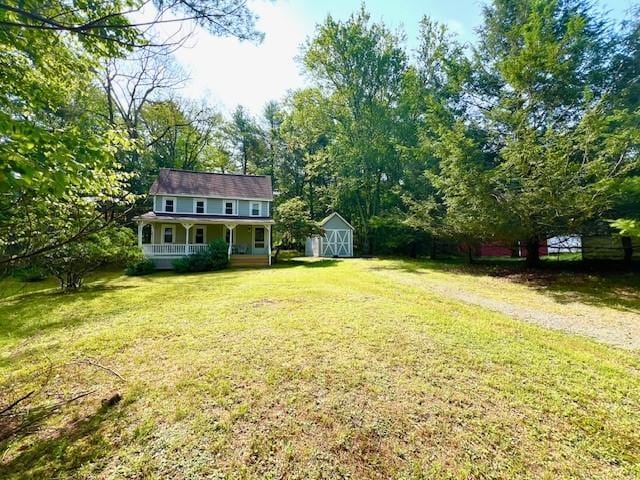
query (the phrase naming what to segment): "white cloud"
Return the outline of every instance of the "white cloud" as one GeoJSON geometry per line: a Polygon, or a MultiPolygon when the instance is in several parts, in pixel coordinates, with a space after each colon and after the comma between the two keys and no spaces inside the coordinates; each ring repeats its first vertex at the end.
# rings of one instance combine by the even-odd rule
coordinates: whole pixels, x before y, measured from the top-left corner
{"type": "Polygon", "coordinates": [[[177,60],[189,75],[190,79],[181,93],[192,98],[206,98],[209,103],[220,106],[224,112],[229,113],[239,104],[245,106],[255,115],[259,115],[267,101],[283,97],[289,89],[299,88],[304,85],[304,80],[295,61],[300,46],[313,29],[313,25],[296,12],[289,2],[254,2],[250,8],[260,16],[256,27],[266,35],[262,44],[256,45],[233,38],[213,37],[198,27],[190,43],[193,47],[180,49],[174,54],[177,60]]]}
{"type": "Polygon", "coordinates": [[[464,26],[460,21],[452,19],[449,19],[444,22],[447,27],[451,32],[456,34],[461,37],[464,37],[466,33],[466,30],[464,26]]]}

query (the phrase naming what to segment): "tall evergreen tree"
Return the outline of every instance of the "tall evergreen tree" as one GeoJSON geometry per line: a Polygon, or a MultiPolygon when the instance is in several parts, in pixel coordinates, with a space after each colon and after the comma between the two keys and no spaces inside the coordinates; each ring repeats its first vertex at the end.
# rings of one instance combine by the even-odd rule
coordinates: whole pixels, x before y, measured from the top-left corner
{"type": "Polygon", "coordinates": [[[474,84],[466,93],[471,120],[459,119],[456,128],[443,133],[439,146],[442,160],[439,181],[450,220],[463,232],[468,224],[472,233],[481,227],[489,237],[504,241],[525,240],[527,248],[527,261],[531,266],[539,262],[538,247],[541,240],[549,236],[574,233],[585,228],[590,220],[603,217],[613,206],[620,182],[638,167],[637,142],[637,118],[628,104],[616,102],[612,80],[620,67],[616,56],[619,34],[587,3],[575,0],[497,0],[484,8],[484,24],[480,31],[480,44],[476,51],[474,84]],[[483,132],[482,138],[473,135],[474,130],[483,132]],[[460,150],[462,145],[472,147],[466,152],[460,150]]]}
{"type": "Polygon", "coordinates": [[[229,141],[235,151],[237,162],[243,174],[252,173],[258,173],[264,163],[265,149],[261,130],[255,121],[240,104],[233,113],[232,118],[229,124],[227,133],[229,141]]]}

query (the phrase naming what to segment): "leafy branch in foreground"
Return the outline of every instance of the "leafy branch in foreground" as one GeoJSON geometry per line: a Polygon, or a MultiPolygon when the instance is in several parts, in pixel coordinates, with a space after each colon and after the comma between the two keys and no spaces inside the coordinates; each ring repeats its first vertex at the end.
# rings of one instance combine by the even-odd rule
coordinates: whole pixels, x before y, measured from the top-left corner
{"type": "MultiPolygon", "coordinates": [[[[36,0],[19,1],[5,0],[0,5],[0,26],[7,29],[35,30],[72,33],[85,43],[98,42],[100,47],[112,50],[119,47],[132,48],[154,46],[141,33],[145,32],[155,25],[193,23],[218,36],[231,36],[244,40],[261,42],[263,34],[255,29],[256,16],[248,7],[245,0],[104,0],[93,2],[88,6],[80,2],[69,2],[57,1],[44,3],[36,0]],[[131,19],[145,8],[153,5],[154,14],[151,19],[137,20],[131,19]]],[[[155,46],[166,46],[165,42],[155,46]]]]}

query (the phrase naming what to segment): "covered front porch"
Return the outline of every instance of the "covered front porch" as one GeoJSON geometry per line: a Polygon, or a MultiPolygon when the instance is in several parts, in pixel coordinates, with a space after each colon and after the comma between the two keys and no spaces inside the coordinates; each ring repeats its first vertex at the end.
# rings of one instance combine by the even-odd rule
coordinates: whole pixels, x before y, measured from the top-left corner
{"type": "Polygon", "coordinates": [[[158,268],[171,268],[173,259],[205,251],[209,242],[216,239],[224,239],[228,246],[228,255],[232,265],[271,265],[271,228],[274,221],[270,220],[260,221],[256,220],[198,219],[184,219],[172,217],[165,217],[150,219],[138,217],[138,244],[146,257],[152,259],[158,268]]]}

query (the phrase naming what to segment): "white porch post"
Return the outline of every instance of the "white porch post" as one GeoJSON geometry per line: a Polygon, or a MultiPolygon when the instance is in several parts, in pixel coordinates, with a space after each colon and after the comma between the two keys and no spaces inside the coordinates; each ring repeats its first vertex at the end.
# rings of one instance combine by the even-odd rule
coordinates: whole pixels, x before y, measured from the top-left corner
{"type": "Polygon", "coordinates": [[[271,225],[266,225],[267,235],[268,260],[270,266],[272,264],[272,260],[271,255],[272,255],[271,246],[271,225]]]}
{"type": "Polygon", "coordinates": [[[139,221],[138,224],[138,245],[141,249],[142,247],[142,238],[143,228],[145,225],[145,223],[141,221],[139,221]]]}
{"type": "Polygon", "coordinates": [[[232,254],[232,246],[234,242],[234,232],[236,225],[234,224],[226,224],[225,227],[230,231],[229,235],[228,256],[229,260],[232,254]]]}
{"type": "Polygon", "coordinates": [[[189,223],[181,223],[181,224],[185,230],[185,252],[187,255],[191,253],[189,250],[189,231],[193,224],[189,223]]]}

